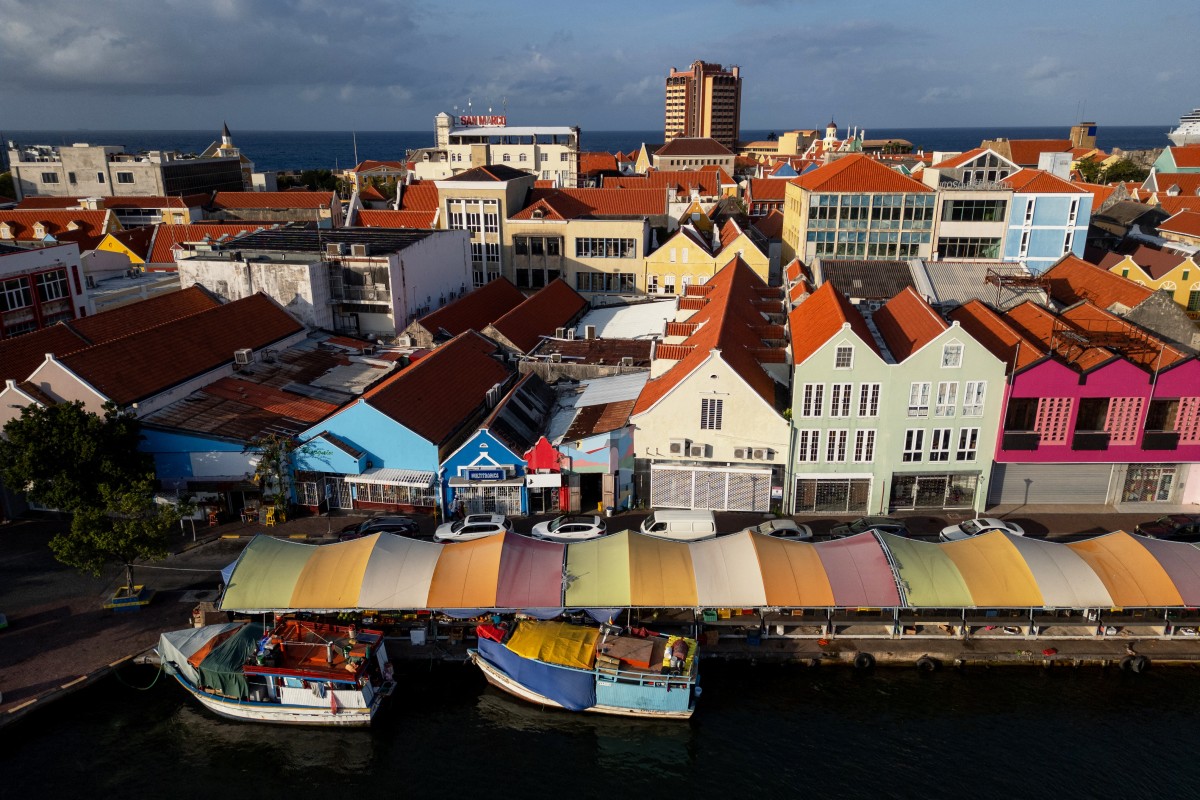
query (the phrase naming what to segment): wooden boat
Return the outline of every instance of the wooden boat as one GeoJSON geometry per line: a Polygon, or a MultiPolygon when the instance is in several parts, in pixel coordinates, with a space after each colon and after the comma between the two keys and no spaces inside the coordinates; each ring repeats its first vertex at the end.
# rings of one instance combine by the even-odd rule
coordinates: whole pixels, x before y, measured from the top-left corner
{"type": "Polygon", "coordinates": [[[698,656],[696,640],[641,631],[633,632],[610,626],[599,628],[568,623],[521,620],[508,629],[487,625],[478,627],[479,647],[467,651],[490,684],[514,696],[545,707],[631,717],[685,719],[691,717],[699,691],[697,668],[698,656]]]}
{"type": "Polygon", "coordinates": [[[303,725],[368,726],[394,685],[381,631],[329,625],[294,619],[281,619],[269,633],[260,623],[240,622],[211,625],[161,634],[157,649],[163,668],[208,709],[227,718],[275,723],[303,725]]]}

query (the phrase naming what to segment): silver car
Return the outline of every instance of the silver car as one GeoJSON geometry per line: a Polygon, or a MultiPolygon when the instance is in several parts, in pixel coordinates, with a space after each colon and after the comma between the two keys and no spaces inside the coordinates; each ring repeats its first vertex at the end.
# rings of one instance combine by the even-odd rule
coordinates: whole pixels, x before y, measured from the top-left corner
{"type": "Polygon", "coordinates": [[[440,543],[467,541],[494,535],[508,531],[512,529],[512,523],[502,515],[485,513],[467,515],[463,520],[448,522],[438,526],[434,535],[434,541],[440,543]]]}

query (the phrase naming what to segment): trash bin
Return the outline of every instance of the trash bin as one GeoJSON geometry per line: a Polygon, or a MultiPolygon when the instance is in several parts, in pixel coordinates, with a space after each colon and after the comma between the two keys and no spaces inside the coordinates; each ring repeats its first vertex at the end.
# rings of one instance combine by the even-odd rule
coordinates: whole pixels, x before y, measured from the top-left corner
{"type": "Polygon", "coordinates": [[[605,516],[608,517],[612,517],[613,515],[613,508],[611,507],[606,507],[605,510],[605,516]]]}

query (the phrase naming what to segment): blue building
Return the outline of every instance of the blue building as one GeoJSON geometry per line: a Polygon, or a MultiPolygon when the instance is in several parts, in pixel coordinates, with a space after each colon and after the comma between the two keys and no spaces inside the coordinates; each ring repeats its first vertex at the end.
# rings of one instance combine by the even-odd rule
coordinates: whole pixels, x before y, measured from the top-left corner
{"type": "Polygon", "coordinates": [[[1014,190],[1002,255],[1004,260],[1024,262],[1033,274],[1042,274],[1067,254],[1083,256],[1093,197],[1090,192],[1047,172],[1024,168],[1002,180],[1014,190]]]}

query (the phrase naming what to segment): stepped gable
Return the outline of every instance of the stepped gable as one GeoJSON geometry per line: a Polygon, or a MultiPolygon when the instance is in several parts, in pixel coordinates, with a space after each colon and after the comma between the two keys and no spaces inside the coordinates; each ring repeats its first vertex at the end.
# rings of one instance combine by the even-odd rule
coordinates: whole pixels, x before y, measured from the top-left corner
{"type": "Polygon", "coordinates": [[[444,443],[485,404],[488,391],[495,385],[504,383],[510,375],[502,363],[493,356],[499,351],[496,345],[474,331],[466,331],[364,394],[363,401],[428,441],[438,444],[444,443]]]}
{"type": "Polygon", "coordinates": [[[232,362],[234,351],[242,348],[261,349],[290,336],[304,331],[304,327],[264,294],[259,294],[137,331],[74,352],[58,359],[69,369],[108,398],[123,406],[149,397],[232,362]]]}
{"type": "Polygon", "coordinates": [[[539,344],[543,336],[552,336],[558,327],[565,327],[573,323],[588,306],[587,300],[567,284],[562,278],[553,281],[510,311],[497,319],[484,330],[485,335],[497,334],[521,352],[528,353],[539,344]]]}
{"type": "Polygon", "coordinates": [[[824,345],[848,323],[856,336],[878,356],[882,354],[862,314],[832,283],[825,283],[789,313],[789,323],[792,340],[793,363],[799,365],[824,345]]]}
{"type": "Polygon", "coordinates": [[[907,287],[874,313],[873,319],[889,351],[898,363],[902,362],[915,352],[944,332],[949,326],[912,287],[907,287]]]}
{"type": "Polygon", "coordinates": [[[481,330],[525,301],[525,295],[506,278],[499,277],[463,296],[420,318],[417,323],[435,337],[441,329],[454,337],[468,329],[481,330]]]}
{"type": "Polygon", "coordinates": [[[775,361],[774,350],[764,343],[761,334],[768,324],[759,309],[763,303],[762,290],[774,291],[741,259],[735,257],[703,286],[689,286],[689,292],[696,290],[695,300],[702,306],[686,321],[697,325],[695,331],[680,345],[658,347],[658,356],[665,357],[664,350],[669,347],[676,351],[681,359],[661,375],[646,382],[635,404],[634,415],[646,412],[708,359],[713,350],[720,350],[719,357],[741,376],[753,390],[770,405],[775,405],[775,383],[759,361],[775,361]]]}
{"type": "Polygon", "coordinates": [[[1001,315],[978,299],[973,299],[951,311],[948,316],[959,324],[963,330],[974,338],[1005,364],[1008,372],[1018,371],[1040,360],[1045,353],[1041,344],[1018,331],[1001,315]]]}
{"type": "Polygon", "coordinates": [[[1074,255],[1067,255],[1042,275],[1048,282],[1048,291],[1052,298],[1063,305],[1071,305],[1085,299],[1090,300],[1102,308],[1111,309],[1116,305],[1129,309],[1134,308],[1153,295],[1153,290],[1089,263],[1074,255]]]}
{"type": "Polygon", "coordinates": [[[853,193],[868,192],[929,193],[934,189],[887,166],[867,156],[860,154],[851,154],[805,173],[788,182],[810,191],[853,193]]]}

